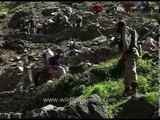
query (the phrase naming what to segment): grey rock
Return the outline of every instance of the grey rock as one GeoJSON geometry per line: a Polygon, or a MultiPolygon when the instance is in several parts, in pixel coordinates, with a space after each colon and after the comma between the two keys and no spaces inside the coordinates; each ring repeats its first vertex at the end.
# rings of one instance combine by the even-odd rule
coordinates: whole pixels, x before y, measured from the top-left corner
{"type": "Polygon", "coordinates": [[[70,118],[68,119],[74,118],[78,119],[79,118],[107,118],[106,114],[102,106],[102,102],[99,97],[100,96],[94,95],[93,95],[86,100],[82,101],[78,101],[74,100],[72,101],[67,105],[63,107],[57,107],[50,104],[39,109],[35,109],[30,111],[25,112],[24,117],[25,118],[53,118],[57,119],[64,118],[70,118]],[[87,101],[88,100],[90,101],[87,101]]]}
{"type": "Polygon", "coordinates": [[[98,118],[96,119],[100,118],[99,119],[107,118],[107,116],[105,112],[103,107],[102,106],[102,102],[99,96],[97,95],[93,95],[89,97],[84,100],[76,102],[76,100],[72,101],[69,106],[65,107],[66,111],[65,113],[69,115],[74,116],[77,118],[98,118]]]}
{"type": "Polygon", "coordinates": [[[62,111],[65,109],[60,107],[59,108],[55,106],[51,105],[48,105],[43,107],[42,108],[33,110],[31,111],[27,111],[24,116],[26,117],[24,118],[57,118],[58,115],[56,115],[60,112],[58,111],[62,111]]]}
{"type": "Polygon", "coordinates": [[[160,116],[160,112],[159,114],[158,110],[154,112],[152,118],[154,119],[158,119],[160,116]]]}
{"type": "Polygon", "coordinates": [[[56,7],[50,7],[45,9],[44,9],[41,14],[44,16],[51,16],[51,13],[56,12],[58,12],[58,9],[60,8],[56,7]]]}
{"type": "Polygon", "coordinates": [[[0,63],[3,63],[4,61],[4,60],[1,56],[0,58],[0,63]]]}
{"type": "Polygon", "coordinates": [[[0,113],[0,119],[10,119],[11,117],[11,115],[7,113],[0,113]]]}
{"type": "Polygon", "coordinates": [[[21,119],[23,114],[21,113],[13,113],[12,115],[11,113],[11,118],[16,119],[21,119]]]}
{"type": "Polygon", "coordinates": [[[13,29],[17,29],[16,28],[20,27],[21,20],[19,20],[23,17],[27,16],[29,14],[25,11],[21,11],[17,12],[13,15],[8,24],[8,28],[9,27],[13,29]]]}
{"type": "Polygon", "coordinates": [[[129,118],[127,119],[134,118],[152,118],[152,116],[154,112],[154,107],[153,107],[149,104],[142,98],[140,97],[141,98],[134,97],[136,98],[132,98],[122,105],[121,104],[122,109],[123,110],[119,111],[116,117],[117,118],[129,118]]]}

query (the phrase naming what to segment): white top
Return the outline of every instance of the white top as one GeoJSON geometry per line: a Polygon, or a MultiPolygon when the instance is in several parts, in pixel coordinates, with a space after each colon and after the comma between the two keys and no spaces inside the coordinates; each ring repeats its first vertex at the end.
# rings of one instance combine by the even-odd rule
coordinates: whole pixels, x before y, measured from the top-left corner
{"type": "Polygon", "coordinates": [[[54,55],[53,51],[50,49],[48,49],[45,51],[46,59],[49,60],[49,58],[53,57],[54,55]]]}

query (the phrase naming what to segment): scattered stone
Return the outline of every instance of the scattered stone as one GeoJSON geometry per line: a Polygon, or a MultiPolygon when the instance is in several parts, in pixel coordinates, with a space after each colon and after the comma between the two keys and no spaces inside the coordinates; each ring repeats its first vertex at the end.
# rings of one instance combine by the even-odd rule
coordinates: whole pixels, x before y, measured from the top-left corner
{"type": "Polygon", "coordinates": [[[10,119],[11,118],[10,114],[6,113],[0,113],[0,119],[10,119]]]}
{"type": "Polygon", "coordinates": [[[44,9],[41,14],[44,16],[51,16],[52,14],[50,13],[53,13],[58,12],[59,8],[57,7],[50,7],[45,9],[44,9]]]}
{"type": "Polygon", "coordinates": [[[13,60],[17,61],[21,60],[21,57],[19,56],[15,56],[17,57],[13,60]]]}
{"type": "Polygon", "coordinates": [[[1,56],[0,58],[0,63],[3,63],[4,61],[4,60],[1,56]]]}
{"type": "Polygon", "coordinates": [[[8,24],[8,28],[9,27],[13,29],[17,29],[16,28],[20,27],[21,19],[21,18],[26,16],[29,14],[25,11],[19,11],[15,13],[10,20],[8,24]]]}
{"type": "Polygon", "coordinates": [[[11,118],[16,119],[21,119],[23,114],[21,113],[15,113],[11,115],[11,118]]]}
{"type": "Polygon", "coordinates": [[[0,19],[3,19],[7,17],[7,12],[0,12],[0,19]]]}
{"type": "Polygon", "coordinates": [[[154,112],[154,107],[153,107],[149,104],[142,98],[141,97],[139,98],[132,98],[122,105],[121,104],[122,110],[117,114],[116,118],[129,118],[127,119],[136,118],[152,118],[152,116],[154,112]]]}

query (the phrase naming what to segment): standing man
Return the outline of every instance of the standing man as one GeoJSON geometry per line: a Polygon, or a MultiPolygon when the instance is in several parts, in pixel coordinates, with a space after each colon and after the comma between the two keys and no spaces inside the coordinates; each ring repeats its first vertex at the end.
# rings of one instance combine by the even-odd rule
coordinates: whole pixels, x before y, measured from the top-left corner
{"type": "Polygon", "coordinates": [[[118,25],[117,32],[121,34],[122,50],[122,55],[121,59],[124,64],[124,81],[125,89],[124,94],[126,94],[130,92],[132,90],[133,93],[136,93],[137,85],[137,75],[136,66],[136,62],[139,56],[137,41],[138,39],[138,35],[135,29],[132,28],[128,26],[126,26],[125,22],[122,21],[118,23],[118,25]]]}

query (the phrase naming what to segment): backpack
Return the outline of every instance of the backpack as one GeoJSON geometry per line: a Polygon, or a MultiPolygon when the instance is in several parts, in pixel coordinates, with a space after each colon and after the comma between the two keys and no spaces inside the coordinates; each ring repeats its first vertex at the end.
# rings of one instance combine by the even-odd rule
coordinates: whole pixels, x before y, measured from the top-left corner
{"type": "Polygon", "coordinates": [[[133,52],[133,48],[136,48],[137,49],[140,56],[141,56],[142,53],[142,49],[141,44],[138,40],[138,34],[136,30],[133,28],[130,29],[131,35],[131,42],[129,48],[129,52],[133,52]],[[135,38],[136,36],[137,38],[135,38]]]}

